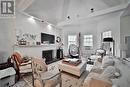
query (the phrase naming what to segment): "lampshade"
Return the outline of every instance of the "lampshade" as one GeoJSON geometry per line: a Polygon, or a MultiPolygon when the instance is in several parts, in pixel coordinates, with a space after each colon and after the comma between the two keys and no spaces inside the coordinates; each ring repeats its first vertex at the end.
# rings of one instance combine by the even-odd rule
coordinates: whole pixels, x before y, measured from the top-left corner
{"type": "Polygon", "coordinates": [[[103,42],[113,42],[113,38],[111,37],[107,37],[109,38],[103,38],[103,42]]]}

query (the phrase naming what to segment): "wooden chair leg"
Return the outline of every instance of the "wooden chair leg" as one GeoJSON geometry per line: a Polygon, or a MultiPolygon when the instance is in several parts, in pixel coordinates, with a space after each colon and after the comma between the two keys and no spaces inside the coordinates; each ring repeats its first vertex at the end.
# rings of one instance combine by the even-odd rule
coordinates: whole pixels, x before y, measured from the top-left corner
{"type": "Polygon", "coordinates": [[[60,83],[60,87],[62,87],[62,74],[60,70],[60,79],[61,79],[60,83]]]}
{"type": "Polygon", "coordinates": [[[62,87],[62,80],[60,83],[60,87],[62,87]]]}
{"type": "Polygon", "coordinates": [[[21,77],[20,78],[20,73],[17,69],[16,72],[16,76],[17,76],[16,80],[19,81],[21,77]]]}

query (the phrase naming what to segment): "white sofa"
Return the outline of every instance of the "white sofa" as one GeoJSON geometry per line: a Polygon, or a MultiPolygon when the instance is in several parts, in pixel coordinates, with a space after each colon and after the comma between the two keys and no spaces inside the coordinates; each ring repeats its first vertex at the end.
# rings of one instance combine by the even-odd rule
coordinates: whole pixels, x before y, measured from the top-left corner
{"type": "Polygon", "coordinates": [[[97,58],[94,63],[94,65],[92,69],[84,81],[83,86],[84,87],[112,87],[113,83],[112,83],[111,79],[117,77],[117,74],[119,77],[120,73],[119,70],[115,67],[114,66],[115,62],[114,62],[113,58],[109,57],[110,56],[105,56],[103,59],[97,58]]]}

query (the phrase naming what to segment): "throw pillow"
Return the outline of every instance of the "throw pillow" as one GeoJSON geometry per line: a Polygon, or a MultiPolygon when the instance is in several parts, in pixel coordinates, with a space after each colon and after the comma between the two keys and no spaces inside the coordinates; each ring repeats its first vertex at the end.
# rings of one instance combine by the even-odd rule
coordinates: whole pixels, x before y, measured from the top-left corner
{"type": "Polygon", "coordinates": [[[102,66],[100,67],[105,68],[107,68],[109,66],[114,66],[115,62],[111,57],[107,56],[105,56],[102,61],[102,66]]]}
{"type": "Polygon", "coordinates": [[[100,76],[100,78],[113,79],[117,77],[116,74],[117,76],[117,72],[119,77],[120,72],[119,69],[116,68],[112,66],[108,66],[103,72],[100,76]]]}

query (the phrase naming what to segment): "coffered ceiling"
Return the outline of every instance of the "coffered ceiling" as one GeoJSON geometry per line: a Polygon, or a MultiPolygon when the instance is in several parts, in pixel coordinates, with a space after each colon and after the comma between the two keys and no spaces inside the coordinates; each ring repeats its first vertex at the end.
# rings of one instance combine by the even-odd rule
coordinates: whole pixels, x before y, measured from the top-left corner
{"type": "Polygon", "coordinates": [[[16,5],[17,10],[26,12],[27,13],[33,16],[37,17],[41,19],[49,22],[56,25],[57,23],[67,20],[68,18],[71,19],[76,19],[82,17],[82,18],[85,17],[91,13],[91,10],[89,9],[93,8],[94,10],[94,12],[106,9],[123,4],[128,2],[128,0],[16,0],[16,5]]]}

